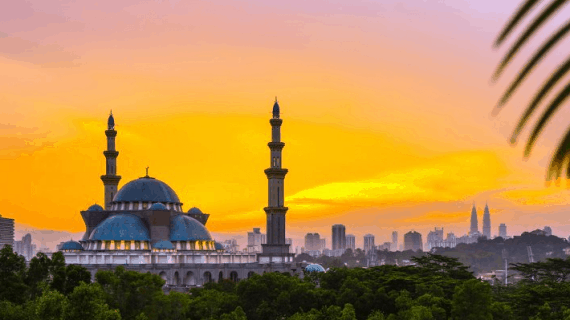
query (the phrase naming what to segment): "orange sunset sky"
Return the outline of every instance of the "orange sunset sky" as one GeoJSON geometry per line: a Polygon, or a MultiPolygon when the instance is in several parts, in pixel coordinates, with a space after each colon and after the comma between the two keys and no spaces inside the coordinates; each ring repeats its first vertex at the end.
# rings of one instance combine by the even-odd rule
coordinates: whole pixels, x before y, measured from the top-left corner
{"type": "Polygon", "coordinates": [[[468,231],[470,210],[474,200],[481,214],[487,200],[491,210],[492,234],[498,234],[498,224],[507,223],[509,235],[550,225],[556,235],[568,237],[569,190],[544,186],[545,169],[555,145],[568,125],[565,107],[546,129],[529,161],[522,158],[522,146],[511,147],[507,141],[528,99],[570,49],[568,40],[555,49],[497,117],[490,114],[499,97],[522,64],[570,10],[566,8],[527,45],[497,84],[491,82],[491,74],[513,38],[500,51],[492,48],[493,40],[521,1],[517,0],[438,0],[142,1],[77,1],[33,0],[10,2],[0,13],[0,175],[2,179],[0,215],[16,219],[17,238],[30,231],[55,230],[48,242],[82,235],[84,227],[79,211],[102,201],[106,118],[112,108],[117,125],[118,173],[123,177],[120,186],[143,175],[148,164],[151,175],[169,184],[178,194],[186,210],[195,205],[211,215],[207,228],[220,240],[241,236],[254,227],[265,229],[267,182],[263,170],[269,166],[270,113],[275,95],[280,101],[283,121],[284,167],[290,169],[286,179],[287,233],[297,247],[306,232],[320,232],[330,245],[331,224],[343,222],[361,247],[363,234],[374,233],[377,244],[389,240],[393,229],[403,234],[412,229],[425,234],[436,225],[461,236],[468,231]]]}

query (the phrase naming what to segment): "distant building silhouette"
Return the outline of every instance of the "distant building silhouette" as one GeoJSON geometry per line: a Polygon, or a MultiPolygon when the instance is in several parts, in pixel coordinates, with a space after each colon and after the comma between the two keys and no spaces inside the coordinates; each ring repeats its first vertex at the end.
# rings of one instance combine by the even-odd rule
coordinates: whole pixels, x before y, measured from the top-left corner
{"type": "Polygon", "coordinates": [[[392,234],[392,243],[391,250],[393,251],[397,251],[398,249],[398,233],[397,231],[393,231],[392,234]]]}
{"type": "Polygon", "coordinates": [[[424,249],[423,248],[422,243],[422,237],[420,233],[414,231],[410,231],[404,235],[404,250],[411,250],[415,251],[424,249]]]}
{"type": "Polygon", "coordinates": [[[9,245],[13,247],[14,247],[14,219],[4,218],[0,215],[0,249],[2,249],[5,245],[9,245]]]}
{"type": "Polygon", "coordinates": [[[432,248],[439,247],[444,247],[444,233],[443,228],[439,228],[435,227],[434,231],[430,231],[427,236],[427,250],[431,250],[432,248]]]}
{"type": "Polygon", "coordinates": [[[365,253],[367,253],[373,250],[375,250],[375,239],[374,235],[370,234],[366,234],[364,237],[364,248],[365,253]]]}
{"type": "Polygon", "coordinates": [[[27,261],[29,261],[35,256],[36,246],[32,244],[32,238],[31,234],[27,233],[24,237],[23,236],[21,241],[15,241],[13,251],[18,254],[23,256],[26,260],[27,261]]]}
{"type": "Polygon", "coordinates": [[[248,239],[247,252],[252,253],[261,253],[262,251],[262,244],[266,244],[266,235],[261,233],[259,228],[253,228],[253,232],[248,232],[248,239]]]}
{"type": "Polygon", "coordinates": [[[501,237],[505,239],[507,238],[507,228],[506,224],[502,223],[501,223],[499,227],[499,237],[501,237]]]}
{"type": "Polygon", "coordinates": [[[356,248],[355,241],[355,236],[351,234],[347,235],[346,236],[346,249],[350,249],[354,252],[356,248]]]}
{"type": "Polygon", "coordinates": [[[305,251],[317,251],[322,250],[321,243],[320,235],[317,233],[307,233],[305,237],[305,251]]]}
{"type": "Polygon", "coordinates": [[[475,203],[473,203],[473,205],[471,213],[471,219],[470,234],[472,234],[479,233],[478,228],[477,209],[476,211],[475,203]]]}
{"type": "Polygon", "coordinates": [[[491,223],[490,214],[488,206],[488,204],[487,203],[484,210],[483,221],[483,237],[484,235],[487,239],[491,239],[491,223]]]}
{"type": "Polygon", "coordinates": [[[341,224],[336,224],[332,226],[332,249],[333,251],[338,250],[342,250],[343,252],[346,248],[346,243],[345,226],[341,224]]]}

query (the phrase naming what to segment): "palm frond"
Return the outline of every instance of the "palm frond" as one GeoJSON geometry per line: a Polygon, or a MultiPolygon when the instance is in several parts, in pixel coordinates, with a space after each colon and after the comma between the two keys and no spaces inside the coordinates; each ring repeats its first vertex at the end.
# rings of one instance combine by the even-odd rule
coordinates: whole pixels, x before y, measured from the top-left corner
{"type": "Polygon", "coordinates": [[[532,21],[531,25],[526,28],[524,32],[517,40],[503,59],[495,72],[494,77],[496,79],[498,78],[504,69],[516,54],[518,51],[530,38],[549,18],[565,4],[567,3],[567,0],[555,0],[549,5],[532,21]]]}
{"type": "MultiPolygon", "coordinates": [[[[501,97],[492,114],[497,114],[507,103],[523,82],[556,45],[570,33],[570,19],[564,25],[545,41],[526,63],[501,97]]],[[[507,52],[500,62],[493,75],[493,80],[497,80],[520,50],[538,30],[562,8],[569,0],[550,0],[546,6],[531,21],[507,52]]],[[[570,57],[558,67],[537,92],[521,117],[510,139],[510,144],[515,144],[521,132],[545,98],[561,80],[565,76],[570,72],[570,57]]],[[[524,157],[528,158],[541,133],[546,125],[570,95],[570,82],[565,87],[561,89],[547,106],[531,132],[524,150],[524,157]]],[[[570,129],[568,131],[555,151],[548,167],[546,177],[547,181],[555,180],[558,184],[565,169],[570,182],[570,129]]],[[[507,23],[495,41],[494,46],[499,47],[513,31],[516,26],[536,7],[540,0],[526,0],[507,23]]]]}
{"type": "Polygon", "coordinates": [[[566,62],[562,64],[550,78],[546,82],[540,90],[535,96],[530,104],[525,111],[512,135],[511,140],[511,144],[515,144],[519,135],[527,122],[542,100],[558,82],[562,78],[570,71],[570,57],[566,62]]]}

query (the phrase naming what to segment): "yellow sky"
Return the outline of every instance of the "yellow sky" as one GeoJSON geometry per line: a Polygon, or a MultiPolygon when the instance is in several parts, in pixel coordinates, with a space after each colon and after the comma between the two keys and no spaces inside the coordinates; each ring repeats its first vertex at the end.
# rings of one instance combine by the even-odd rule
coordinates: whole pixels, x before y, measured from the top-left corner
{"type": "MultiPolygon", "coordinates": [[[[0,173],[4,181],[0,199],[0,215],[15,218],[20,229],[52,229],[78,233],[85,229],[78,211],[103,200],[103,187],[99,177],[104,172],[105,122],[111,108],[117,123],[118,172],[123,178],[120,185],[144,175],[144,168],[150,165],[150,174],[172,186],[187,208],[195,206],[212,215],[207,225],[213,233],[235,235],[265,224],[263,209],[267,200],[267,182],[262,170],[269,166],[270,111],[275,94],[279,97],[283,116],[284,166],[290,170],[285,181],[289,236],[300,240],[307,231],[316,231],[330,238],[330,225],[343,222],[359,238],[368,232],[377,235],[377,242],[388,241],[391,231],[428,230],[440,225],[460,236],[467,231],[470,208],[474,200],[481,211],[487,200],[492,212],[493,234],[503,221],[513,233],[549,225],[562,236],[570,233],[564,220],[568,199],[566,190],[544,187],[544,172],[550,153],[566,123],[556,121],[529,161],[523,162],[521,147],[511,148],[506,142],[527,96],[518,97],[498,118],[489,114],[506,82],[490,87],[489,79],[501,53],[489,49],[494,37],[519,1],[508,1],[499,8],[490,1],[468,2],[403,1],[371,2],[364,7],[338,0],[338,6],[308,4],[298,1],[273,5],[251,0],[239,6],[225,2],[191,4],[177,1],[128,1],[122,4],[111,1],[65,5],[35,1],[16,6],[12,16],[0,16],[0,80],[0,173]]],[[[531,89],[541,81],[530,80],[521,90],[531,89]]]]}

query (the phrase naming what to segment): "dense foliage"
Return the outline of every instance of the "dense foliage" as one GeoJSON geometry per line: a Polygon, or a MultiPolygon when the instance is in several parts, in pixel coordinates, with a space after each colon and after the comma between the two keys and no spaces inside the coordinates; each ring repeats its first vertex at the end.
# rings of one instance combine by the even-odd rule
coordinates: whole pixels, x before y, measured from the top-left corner
{"type": "Polygon", "coordinates": [[[95,275],[96,282],[92,283],[90,275],[84,268],[74,265],[65,266],[61,252],[49,257],[39,253],[27,267],[22,257],[13,253],[9,246],[0,251],[0,319],[52,320],[83,319],[127,319],[131,320],[176,319],[269,320],[273,319],[346,320],[350,319],[375,320],[445,320],[450,319],[485,320],[570,320],[570,284],[567,279],[570,274],[570,261],[557,258],[531,264],[515,264],[512,268],[524,278],[517,284],[508,286],[492,285],[476,279],[468,269],[455,258],[428,254],[413,259],[416,265],[402,267],[391,265],[369,268],[334,268],[325,273],[308,273],[303,279],[288,274],[268,273],[235,283],[228,280],[193,289],[188,293],[163,293],[164,282],[159,276],[131,271],[118,267],[113,271],[100,271],[95,275]]]}

